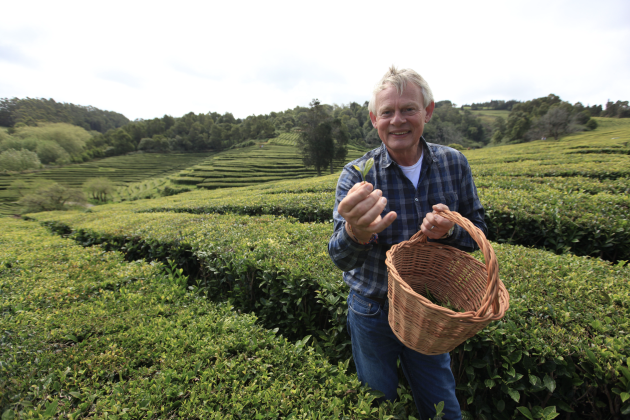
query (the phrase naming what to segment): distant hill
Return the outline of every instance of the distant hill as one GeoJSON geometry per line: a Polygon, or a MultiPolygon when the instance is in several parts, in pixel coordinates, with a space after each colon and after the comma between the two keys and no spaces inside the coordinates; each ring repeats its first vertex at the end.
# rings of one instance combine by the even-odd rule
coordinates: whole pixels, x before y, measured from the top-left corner
{"type": "Polygon", "coordinates": [[[23,99],[15,98],[2,98],[0,102],[0,126],[13,127],[17,124],[22,123],[26,125],[35,125],[39,122],[64,123],[72,124],[88,130],[92,130],[104,133],[109,130],[121,127],[131,120],[119,113],[111,111],[104,111],[91,106],[84,106],[57,102],[53,99],[35,98],[27,98],[23,99]]]}

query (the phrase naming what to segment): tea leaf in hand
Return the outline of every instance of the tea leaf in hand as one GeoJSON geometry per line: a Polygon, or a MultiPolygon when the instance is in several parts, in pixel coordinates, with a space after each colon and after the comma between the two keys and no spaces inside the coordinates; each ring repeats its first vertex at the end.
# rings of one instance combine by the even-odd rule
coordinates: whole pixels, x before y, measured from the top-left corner
{"type": "Polygon", "coordinates": [[[375,159],[371,158],[364,163],[363,167],[361,167],[357,165],[353,165],[354,168],[361,173],[363,182],[366,182],[366,179],[367,175],[373,166],[374,164],[374,160],[375,159]]]}

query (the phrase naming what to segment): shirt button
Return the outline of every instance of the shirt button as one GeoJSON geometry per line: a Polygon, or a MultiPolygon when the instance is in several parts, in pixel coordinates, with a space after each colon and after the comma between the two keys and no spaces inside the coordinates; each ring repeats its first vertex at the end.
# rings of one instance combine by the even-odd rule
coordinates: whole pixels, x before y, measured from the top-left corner
{"type": "Polygon", "coordinates": [[[415,198],[416,203],[418,200],[418,198],[415,198]]]}

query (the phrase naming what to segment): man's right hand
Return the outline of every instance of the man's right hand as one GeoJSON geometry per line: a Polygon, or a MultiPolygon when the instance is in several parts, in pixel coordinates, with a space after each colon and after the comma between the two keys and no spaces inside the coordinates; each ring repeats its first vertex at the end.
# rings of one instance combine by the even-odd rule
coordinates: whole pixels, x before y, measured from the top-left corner
{"type": "Polygon", "coordinates": [[[364,243],[368,242],[374,233],[379,233],[392,224],[398,216],[393,210],[383,217],[380,216],[386,205],[387,199],[382,194],[381,190],[373,190],[373,185],[370,183],[356,183],[349,191],[347,195],[338,205],[338,212],[346,221],[346,229],[352,238],[353,234],[359,242],[364,243]],[[348,224],[352,226],[352,231],[348,231],[348,224]]]}

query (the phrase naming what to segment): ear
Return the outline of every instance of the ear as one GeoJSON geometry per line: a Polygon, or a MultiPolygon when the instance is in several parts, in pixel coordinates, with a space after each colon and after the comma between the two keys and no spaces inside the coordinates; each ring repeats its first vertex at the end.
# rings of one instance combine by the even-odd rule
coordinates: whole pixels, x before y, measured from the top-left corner
{"type": "Polygon", "coordinates": [[[425,123],[427,123],[429,122],[431,118],[435,107],[435,103],[433,102],[431,102],[429,106],[426,108],[425,123]]]}
{"type": "Polygon", "coordinates": [[[377,128],[376,123],[376,117],[370,110],[370,113],[369,113],[372,124],[374,128],[377,128]]]}

